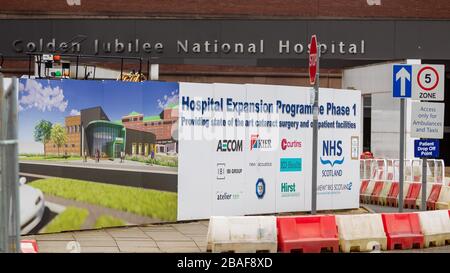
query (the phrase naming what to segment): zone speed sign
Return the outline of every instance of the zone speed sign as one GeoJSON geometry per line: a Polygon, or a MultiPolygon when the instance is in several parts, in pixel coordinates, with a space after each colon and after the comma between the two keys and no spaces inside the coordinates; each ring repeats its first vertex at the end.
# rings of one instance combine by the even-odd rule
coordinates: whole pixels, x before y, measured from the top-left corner
{"type": "Polygon", "coordinates": [[[444,91],[445,73],[445,69],[444,65],[413,65],[412,70],[412,99],[421,100],[436,101],[440,101],[444,100],[444,91]]]}

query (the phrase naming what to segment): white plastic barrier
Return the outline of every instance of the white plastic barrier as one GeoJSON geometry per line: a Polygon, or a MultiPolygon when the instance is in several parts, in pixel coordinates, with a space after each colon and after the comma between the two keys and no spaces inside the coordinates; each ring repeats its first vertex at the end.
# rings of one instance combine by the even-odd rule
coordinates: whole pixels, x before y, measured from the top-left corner
{"type": "Polygon", "coordinates": [[[366,191],[361,194],[361,196],[363,203],[370,203],[370,197],[372,193],[374,188],[375,182],[374,180],[370,180],[366,189],[366,191]]]}
{"type": "Polygon", "coordinates": [[[378,245],[382,250],[386,250],[387,246],[387,240],[383,225],[381,214],[360,214],[358,215],[336,215],[336,220],[338,227],[340,247],[342,252],[361,251],[359,252],[368,251],[372,251],[378,245]]]}
{"type": "Polygon", "coordinates": [[[450,209],[450,187],[448,186],[442,186],[441,189],[438,200],[436,203],[436,209],[450,209]]]}
{"type": "Polygon", "coordinates": [[[210,218],[207,240],[207,251],[216,252],[237,252],[241,253],[256,252],[266,252],[277,253],[277,235],[276,216],[248,216],[234,217],[214,216],[210,218]]]}
{"type": "Polygon", "coordinates": [[[450,222],[449,215],[447,210],[437,210],[433,211],[418,212],[421,229],[425,239],[425,247],[436,246],[442,246],[446,244],[446,240],[448,243],[450,240],[450,222]]]}
{"type": "MultiPolygon", "coordinates": [[[[427,186],[426,193],[426,200],[428,200],[429,195],[430,197],[431,190],[434,184],[435,183],[427,183],[426,186],[427,186]]],[[[416,201],[416,205],[419,209],[421,205],[422,191],[423,190],[422,187],[421,187],[419,195],[416,201]]]]}
{"type": "Polygon", "coordinates": [[[384,181],[382,190],[381,190],[379,199],[379,203],[384,206],[386,205],[386,199],[392,184],[392,182],[390,181],[384,181]]]}

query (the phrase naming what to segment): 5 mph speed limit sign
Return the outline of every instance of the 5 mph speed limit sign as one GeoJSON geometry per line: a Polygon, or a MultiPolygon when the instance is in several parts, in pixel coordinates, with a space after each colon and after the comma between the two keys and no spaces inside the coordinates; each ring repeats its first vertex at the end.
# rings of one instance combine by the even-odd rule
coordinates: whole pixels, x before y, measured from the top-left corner
{"type": "Polygon", "coordinates": [[[445,69],[444,65],[413,65],[412,70],[412,99],[420,100],[433,101],[440,101],[444,100],[444,91],[445,73],[445,69]]]}

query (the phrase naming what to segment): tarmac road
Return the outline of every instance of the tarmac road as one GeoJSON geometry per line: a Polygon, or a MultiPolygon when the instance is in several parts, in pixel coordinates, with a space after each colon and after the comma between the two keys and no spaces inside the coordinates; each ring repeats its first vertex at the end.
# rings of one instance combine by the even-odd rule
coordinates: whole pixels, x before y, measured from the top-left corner
{"type": "Polygon", "coordinates": [[[144,165],[143,163],[135,164],[129,162],[124,163],[101,161],[99,164],[92,161],[85,163],[78,161],[63,161],[59,162],[39,161],[27,161],[21,160],[19,164],[19,171],[21,176],[25,176],[30,181],[40,178],[55,177],[69,178],[127,186],[138,187],[173,192],[177,192],[177,169],[168,167],[144,165]]]}

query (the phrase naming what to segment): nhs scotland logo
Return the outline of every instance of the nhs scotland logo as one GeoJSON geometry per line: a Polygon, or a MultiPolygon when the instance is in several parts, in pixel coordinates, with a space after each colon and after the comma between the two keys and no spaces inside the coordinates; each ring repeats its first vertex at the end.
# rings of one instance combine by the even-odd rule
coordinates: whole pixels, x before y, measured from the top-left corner
{"type": "Polygon", "coordinates": [[[322,156],[320,157],[320,161],[322,165],[329,165],[332,167],[336,165],[340,165],[344,163],[344,159],[346,159],[341,155],[343,154],[342,149],[342,141],[340,140],[324,140],[322,143],[322,156]],[[331,157],[339,157],[336,159],[327,159],[331,157]]]}

